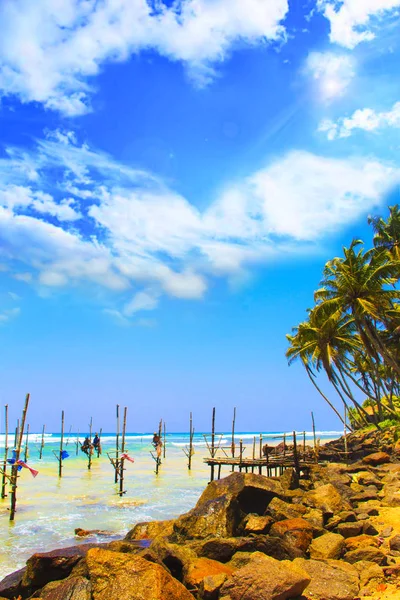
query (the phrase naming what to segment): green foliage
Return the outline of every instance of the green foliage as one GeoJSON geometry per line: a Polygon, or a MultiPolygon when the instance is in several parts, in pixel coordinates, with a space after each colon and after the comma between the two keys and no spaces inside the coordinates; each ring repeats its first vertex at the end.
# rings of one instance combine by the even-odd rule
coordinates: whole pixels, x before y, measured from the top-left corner
{"type": "Polygon", "coordinates": [[[292,334],[288,335],[289,347],[286,353],[289,364],[299,358],[313,384],[339,417],[346,411],[352,428],[366,427],[372,423],[383,429],[398,421],[400,414],[400,298],[399,290],[400,266],[400,210],[398,205],[389,207],[389,218],[385,221],[381,216],[368,219],[374,230],[373,247],[365,251],[361,240],[354,240],[348,248],[343,248],[344,257],[336,257],[326,263],[320,288],[315,293],[315,306],[308,311],[308,318],[293,329],[292,334]],[[317,384],[317,374],[324,372],[342,406],[338,409],[317,384]]]}

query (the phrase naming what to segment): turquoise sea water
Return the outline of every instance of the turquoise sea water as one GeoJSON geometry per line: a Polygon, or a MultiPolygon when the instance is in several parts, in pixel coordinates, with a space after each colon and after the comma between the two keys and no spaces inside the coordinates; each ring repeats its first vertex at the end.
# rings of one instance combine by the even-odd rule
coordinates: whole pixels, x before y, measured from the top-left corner
{"type": "MultiPolygon", "coordinates": [[[[197,433],[194,437],[194,453],[191,472],[187,468],[187,459],[182,449],[189,443],[189,434],[181,433],[168,434],[166,440],[166,457],[163,461],[158,475],[154,473],[155,463],[150,454],[152,434],[127,434],[126,446],[128,453],[135,460],[134,464],[126,462],[125,482],[126,494],[120,499],[114,480],[114,472],[106,453],[115,450],[115,434],[103,434],[102,439],[103,454],[98,458],[94,456],[91,471],[87,467],[87,457],[79,450],[76,455],[75,433],[65,435],[65,448],[70,456],[63,463],[63,478],[58,478],[58,462],[52,451],[58,454],[60,441],[59,434],[46,434],[43,458],[39,460],[40,434],[30,434],[28,464],[40,472],[35,479],[25,468],[20,472],[16,521],[9,523],[9,498],[0,501],[0,578],[24,565],[26,560],[33,553],[90,541],[97,538],[74,539],[74,528],[110,530],[117,536],[122,536],[138,521],[173,518],[193,507],[209,479],[209,467],[202,462],[208,453],[203,434],[197,433]]],[[[242,438],[246,456],[251,456],[255,435],[258,449],[260,433],[238,433],[235,437],[235,444],[242,438]]],[[[275,444],[282,440],[282,432],[262,433],[264,443],[275,444]]],[[[219,454],[232,443],[230,434],[219,434],[216,439],[220,444],[219,454]]],[[[339,437],[341,432],[316,432],[322,443],[327,440],[339,437]]],[[[4,436],[0,436],[0,461],[4,451],[4,436]]],[[[312,433],[306,432],[307,443],[312,444],[312,433]]],[[[303,438],[300,432],[300,444],[303,438]]]]}

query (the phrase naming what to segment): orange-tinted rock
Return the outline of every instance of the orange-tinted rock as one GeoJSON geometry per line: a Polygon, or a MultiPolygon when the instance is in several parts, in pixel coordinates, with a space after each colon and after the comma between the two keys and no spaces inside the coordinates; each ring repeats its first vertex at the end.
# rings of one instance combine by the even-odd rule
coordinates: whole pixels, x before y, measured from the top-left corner
{"type": "Polygon", "coordinates": [[[346,551],[356,550],[357,549],[368,546],[373,547],[379,547],[379,543],[376,538],[368,535],[363,534],[355,537],[350,537],[345,540],[345,545],[346,551]]]}
{"type": "Polygon", "coordinates": [[[159,536],[168,536],[172,534],[173,528],[174,520],[166,520],[164,521],[159,521],[141,522],[136,524],[133,529],[129,531],[124,540],[128,540],[153,539],[159,536]]]}
{"type": "Polygon", "coordinates": [[[368,455],[363,458],[362,461],[365,464],[373,466],[376,466],[390,462],[390,455],[384,452],[377,452],[368,455]]]}
{"type": "Polygon", "coordinates": [[[92,600],[193,600],[193,596],[181,583],[168,574],[166,570],[157,564],[152,563],[138,556],[95,548],[89,551],[86,558],[92,589],[92,600]]]}
{"type": "Polygon", "coordinates": [[[233,573],[233,569],[230,566],[208,558],[201,557],[190,563],[184,574],[184,583],[189,590],[198,589],[201,583],[205,577],[223,574],[229,576],[233,573]]]}
{"type": "Polygon", "coordinates": [[[290,557],[293,558],[303,556],[307,550],[312,540],[313,534],[313,526],[302,518],[295,518],[276,522],[271,528],[270,535],[281,538],[284,542],[286,548],[289,552],[290,557]]]}

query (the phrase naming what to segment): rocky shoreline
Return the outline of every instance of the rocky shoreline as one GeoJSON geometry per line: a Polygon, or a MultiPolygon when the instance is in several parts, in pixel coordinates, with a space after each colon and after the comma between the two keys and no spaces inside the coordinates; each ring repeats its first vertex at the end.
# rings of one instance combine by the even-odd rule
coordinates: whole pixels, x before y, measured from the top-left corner
{"type": "Polygon", "coordinates": [[[393,443],[390,454],[380,451],[368,454],[350,465],[335,463],[311,466],[298,480],[292,468],[277,478],[235,472],[225,478],[209,484],[192,510],[174,520],[137,524],[122,541],[80,545],[47,553],[37,553],[28,560],[25,568],[5,578],[0,584],[0,599],[85,600],[295,600],[352,600],[372,597],[384,600],[382,594],[391,593],[390,598],[400,598],[400,529],[381,521],[381,515],[386,511],[400,506],[400,464],[393,462],[395,455],[393,443]]]}

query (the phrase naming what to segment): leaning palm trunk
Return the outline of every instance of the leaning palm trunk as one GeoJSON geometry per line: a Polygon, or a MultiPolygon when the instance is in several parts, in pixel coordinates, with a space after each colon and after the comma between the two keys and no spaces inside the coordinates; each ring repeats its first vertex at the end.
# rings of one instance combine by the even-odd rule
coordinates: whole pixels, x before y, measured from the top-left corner
{"type": "Polygon", "coordinates": [[[345,422],[343,418],[335,407],[325,395],[316,383],[314,379],[314,377],[311,370],[308,365],[304,365],[309,378],[314,386],[330,407],[335,413],[338,417],[342,423],[342,424],[347,426],[350,430],[350,427],[345,422]]]}

